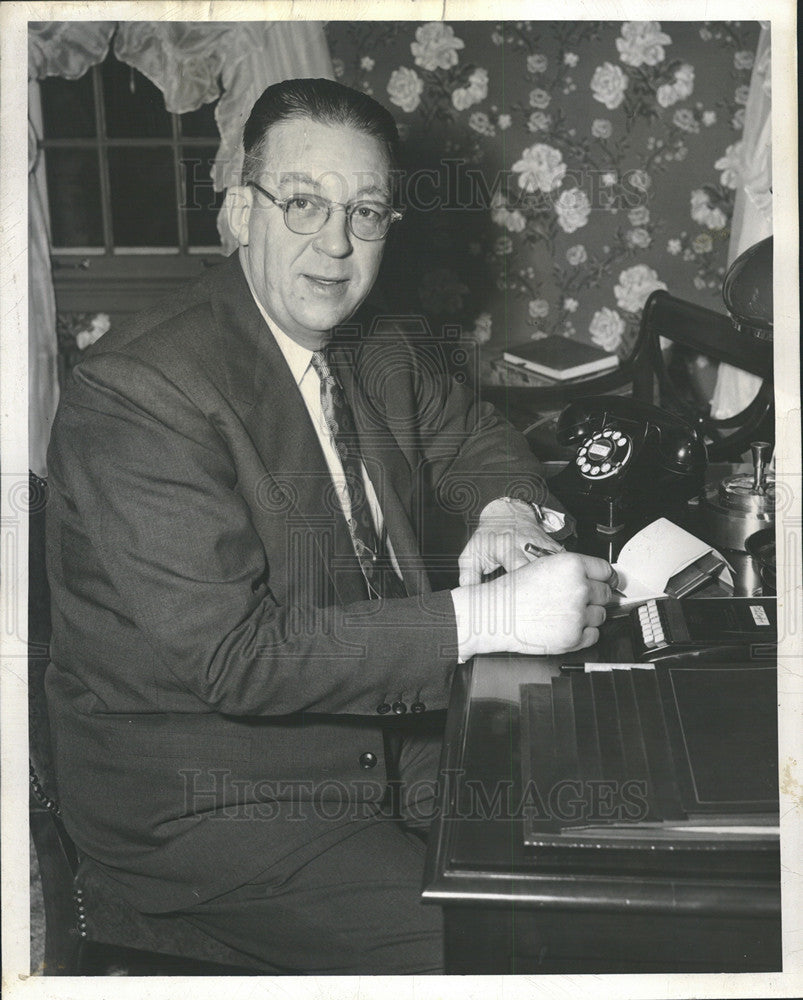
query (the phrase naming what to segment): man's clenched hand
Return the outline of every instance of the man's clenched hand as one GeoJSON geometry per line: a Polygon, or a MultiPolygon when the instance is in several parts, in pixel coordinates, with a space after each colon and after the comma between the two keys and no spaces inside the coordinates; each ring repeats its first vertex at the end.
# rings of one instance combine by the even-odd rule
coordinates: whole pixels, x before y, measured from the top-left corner
{"type": "Polygon", "coordinates": [[[562,552],[531,562],[490,582],[459,587],[452,592],[457,617],[459,653],[462,661],[479,654],[507,651],[537,655],[556,654],[593,645],[599,639],[599,628],[605,619],[604,605],[610,600],[614,571],[607,561],[595,557],[562,552]]]}

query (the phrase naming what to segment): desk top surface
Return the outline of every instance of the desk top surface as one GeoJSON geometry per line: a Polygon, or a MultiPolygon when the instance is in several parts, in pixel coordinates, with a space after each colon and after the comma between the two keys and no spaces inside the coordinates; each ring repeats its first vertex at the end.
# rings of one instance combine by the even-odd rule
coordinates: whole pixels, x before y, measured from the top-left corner
{"type": "Polygon", "coordinates": [[[547,682],[559,675],[561,663],[616,659],[617,642],[623,644],[623,621],[608,623],[605,641],[596,648],[556,657],[490,656],[459,667],[454,679],[442,760],[440,811],[433,822],[424,883],[424,898],[442,903],[507,900],[542,905],[659,910],[668,908],[711,912],[776,911],[780,906],[778,841],[772,829],[773,817],[753,817],[742,835],[724,834],[714,846],[675,841],[657,830],[654,850],[636,852],[627,843],[628,831],[623,832],[621,843],[603,843],[598,850],[544,850],[526,846],[522,771],[520,685],[547,682]]]}
{"type": "MultiPolygon", "coordinates": [[[[778,912],[780,906],[779,839],[748,833],[763,819],[752,817],[743,835],[723,844],[713,867],[711,850],[675,850],[670,839],[658,837],[653,858],[646,860],[623,846],[618,851],[609,845],[597,852],[544,852],[524,844],[525,819],[521,816],[522,773],[520,685],[547,682],[559,675],[561,662],[627,662],[633,658],[625,619],[606,623],[600,644],[592,649],[555,657],[528,657],[509,655],[481,657],[458,668],[454,679],[443,752],[439,809],[432,826],[424,883],[424,899],[442,902],[513,901],[544,905],[654,910],[667,908],[703,912],[778,912]]],[[[745,467],[723,464],[709,467],[707,479],[712,482],[745,467]]],[[[769,815],[762,820],[771,827],[778,819],[769,815]]],[[[557,467],[547,464],[547,476],[557,467]]]]}

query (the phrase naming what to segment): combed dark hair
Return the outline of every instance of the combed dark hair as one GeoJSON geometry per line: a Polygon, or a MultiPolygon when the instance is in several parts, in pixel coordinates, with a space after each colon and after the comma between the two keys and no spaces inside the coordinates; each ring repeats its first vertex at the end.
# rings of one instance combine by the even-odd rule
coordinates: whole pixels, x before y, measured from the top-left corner
{"type": "Polygon", "coordinates": [[[273,85],[265,90],[254,105],[243,132],[244,158],[242,176],[243,183],[257,179],[264,166],[265,145],[270,127],[282,122],[302,118],[308,118],[321,124],[348,126],[378,139],[386,149],[392,174],[397,168],[399,136],[393,117],[382,105],[364,93],[327,79],[291,79],[273,85]]]}

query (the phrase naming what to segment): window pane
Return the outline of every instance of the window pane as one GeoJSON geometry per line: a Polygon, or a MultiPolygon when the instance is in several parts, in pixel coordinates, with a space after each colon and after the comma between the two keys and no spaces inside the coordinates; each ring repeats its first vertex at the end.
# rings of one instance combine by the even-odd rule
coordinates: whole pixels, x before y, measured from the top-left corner
{"type": "Polygon", "coordinates": [[[46,154],[46,168],[53,246],[58,247],[83,247],[104,246],[103,234],[99,176],[97,152],[90,150],[75,150],[47,149],[46,154]]]}
{"type": "Polygon", "coordinates": [[[114,244],[118,247],[143,246],[178,246],[176,199],[171,149],[111,148],[108,150],[114,244]]]}
{"type": "Polygon", "coordinates": [[[92,137],[96,135],[94,100],[92,80],[93,75],[91,69],[77,80],[71,81],[55,77],[49,77],[40,82],[44,133],[47,138],[81,138],[92,137]]]}
{"type": "Polygon", "coordinates": [[[219,246],[220,240],[216,225],[216,217],[224,198],[224,192],[214,192],[210,173],[216,152],[216,147],[184,147],[182,151],[182,172],[184,191],[182,208],[185,213],[189,246],[219,246]]]}
{"type": "Polygon", "coordinates": [[[214,110],[217,105],[217,100],[211,103],[203,105],[195,111],[180,115],[181,134],[186,137],[218,137],[219,133],[214,116],[214,110]]]}
{"type": "Polygon", "coordinates": [[[172,133],[171,118],[165,108],[163,95],[147,78],[133,68],[109,56],[102,65],[103,85],[106,114],[106,130],[109,138],[171,137],[172,133]]]}

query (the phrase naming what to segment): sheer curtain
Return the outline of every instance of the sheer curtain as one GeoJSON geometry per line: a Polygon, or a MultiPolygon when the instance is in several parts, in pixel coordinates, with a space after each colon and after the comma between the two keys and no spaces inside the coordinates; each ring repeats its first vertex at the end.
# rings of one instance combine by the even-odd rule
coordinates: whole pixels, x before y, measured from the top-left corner
{"type": "MultiPolygon", "coordinates": [[[[215,191],[221,191],[238,181],[242,163],[241,132],[255,99],[271,84],[294,77],[333,77],[332,65],[321,22],[247,22],[206,24],[177,22],[164,24],[144,23],[121,23],[116,35],[114,49],[117,58],[137,68],[163,92],[167,111],[180,114],[193,110],[220,97],[215,114],[221,140],[212,172],[215,191]]],[[[235,243],[221,210],[218,226],[224,251],[233,251],[235,243]]]]}
{"type": "MultiPolygon", "coordinates": [[[[728,258],[729,264],[752,245],[772,234],[771,89],[771,44],[769,23],[762,23],[746,106],[744,132],[740,158],[741,162],[740,184],[736,194],[728,258]]],[[[721,363],[711,405],[712,417],[723,419],[741,412],[753,399],[760,386],[760,380],[755,376],[721,363]]]]}
{"type": "Polygon", "coordinates": [[[38,144],[41,127],[38,86],[29,84],[28,159],[29,186],[28,191],[28,371],[29,405],[28,435],[29,467],[37,476],[46,477],[45,457],[52,423],[58,402],[56,310],[50,264],[50,245],[44,171],[38,144]]]}
{"type": "Polygon", "coordinates": [[[56,310],[50,262],[50,244],[45,175],[39,144],[42,137],[42,123],[37,80],[49,76],[61,76],[67,79],[77,79],[93,64],[105,58],[114,28],[114,22],[95,22],[88,24],[55,22],[51,23],[34,23],[29,26],[28,76],[29,80],[28,142],[28,356],[29,407],[28,427],[29,467],[37,476],[46,477],[46,452],[52,423],[58,401],[56,310]]]}
{"type": "MultiPolygon", "coordinates": [[[[241,131],[256,98],[271,84],[293,77],[333,77],[331,61],[321,22],[32,22],[29,27],[29,81],[37,81],[51,75],[75,80],[105,58],[113,38],[115,57],[144,73],[163,93],[167,111],[179,114],[190,112],[220,97],[215,113],[221,139],[212,173],[215,190],[220,191],[237,181],[242,160],[241,131]]],[[[29,460],[33,472],[46,476],[46,448],[58,398],[55,305],[51,269],[44,174],[39,154],[41,123],[35,94],[29,116],[29,379],[30,383],[29,460]]],[[[234,249],[234,242],[222,217],[218,222],[224,252],[234,249]]]]}

